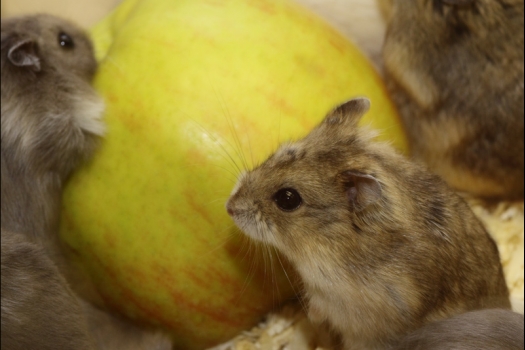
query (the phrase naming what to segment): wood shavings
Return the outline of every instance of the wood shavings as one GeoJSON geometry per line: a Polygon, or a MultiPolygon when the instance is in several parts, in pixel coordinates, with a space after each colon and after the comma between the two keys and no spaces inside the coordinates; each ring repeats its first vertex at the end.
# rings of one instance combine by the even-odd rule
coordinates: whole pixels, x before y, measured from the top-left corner
{"type": "Polygon", "coordinates": [[[509,289],[514,310],[524,314],[524,202],[519,202],[515,203],[503,202],[493,205],[488,205],[476,200],[469,200],[469,203],[476,215],[480,218],[491,235],[492,235],[498,246],[506,280],[509,289]]]}
{"type": "MultiPolygon", "coordinates": [[[[502,202],[495,204],[489,204],[476,199],[467,198],[467,201],[475,213],[481,220],[498,245],[502,263],[514,310],[523,314],[524,310],[524,202],[502,202]]],[[[284,306],[281,310],[268,314],[265,320],[251,330],[244,332],[229,342],[209,350],[331,350],[327,334],[315,328],[309,321],[299,303],[292,303],[284,306]]]]}

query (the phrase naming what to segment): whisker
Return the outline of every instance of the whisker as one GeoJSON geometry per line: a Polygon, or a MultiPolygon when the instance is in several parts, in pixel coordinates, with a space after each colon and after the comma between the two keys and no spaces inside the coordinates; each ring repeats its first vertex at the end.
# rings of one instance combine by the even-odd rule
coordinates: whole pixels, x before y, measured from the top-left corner
{"type": "Polygon", "coordinates": [[[270,251],[270,259],[272,274],[274,282],[273,280],[273,282],[276,287],[277,298],[276,300],[274,296],[274,307],[277,306],[276,303],[277,300],[281,300],[281,294],[279,289],[279,285],[277,280],[275,267],[273,263],[274,258],[273,257],[273,251],[276,249],[273,247],[268,247],[270,248],[269,253],[270,251]]]}
{"type": "MultiPolygon", "coordinates": [[[[242,173],[242,170],[238,165],[234,159],[221,142],[212,134],[208,131],[198,122],[192,118],[190,118],[191,121],[201,128],[202,131],[206,133],[206,134],[214,143],[218,144],[220,148],[226,155],[226,156],[222,155],[227,160],[237,169],[238,173],[242,173]]],[[[225,139],[221,138],[221,140],[227,144],[227,145],[233,149],[236,149],[225,139]]]]}
{"type": "Polygon", "coordinates": [[[227,201],[229,197],[220,197],[222,198],[218,198],[208,201],[210,202],[205,202],[204,204],[208,205],[215,204],[219,202],[223,203],[223,205],[227,201]]]}
{"type": "MultiPolygon", "coordinates": [[[[233,239],[236,235],[236,234],[237,233],[233,232],[228,235],[216,246],[207,252],[201,255],[201,256],[205,256],[209,255],[214,252],[223,247],[224,247],[224,245],[233,239]]],[[[219,231],[219,235],[228,230],[236,226],[233,224],[221,231],[219,231]]]]}
{"type": "Polygon", "coordinates": [[[294,293],[296,295],[299,297],[299,302],[305,314],[309,314],[307,312],[307,307],[304,302],[303,298],[302,298],[300,293],[297,292],[287,273],[281,260],[279,254],[276,254],[276,255],[281,266],[284,272],[286,277],[289,282],[294,293]]]}
{"type": "Polygon", "coordinates": [[[246,133],[248,142],[248,144],[250,155],[251,164],[249,165],[252,166],[248,169],[253,169],[255,164],[254,163],[253,151],[252,150],[250,134],[248,133],[246,133]]]}
{"type": "Polygon", "coordinates": [[[266,258],[267,260],[267,253],[266,248],[263,244],[263,249],[261,249],[262,257],[263,257],[264,271],[263,284],[262,288],[264,291],[266,283],[267,279],[267,263],[266,258]]]}
{"type": "MultiPolygon", "coordinates": [[[[236,183],[238,178],[238,174],[235,174],[234,172],[227,168],[217,164],[211,163],[208,164],[211,165],[220,169],[224,170],[228,175],[227,179],[234,184],[236,183]],[[232,177],[229,176],[231,175],[232,177]]],[[[179,166],[178,169],[186,169],[196,167],[202,167],[202,164],[198,163],[191,163],[183,166],[179,166]]]]}
{"type": "Polygon", "coordinates": [[[217,89],[213,85],[212,87],[217,99],[218,99],[223,113],[227,121],[230,132],[233,138],[235,147],[234,150],[237,155],[241,161],[244,169],[248,169],[246,159],[242,150],[242,144],[238,135],[235,128],[231,114],[226,103],[225,102],[223,97],[217,89]]]}
{"type": "MultiPolygon", "coordinates": [[[[243,284],[243,286],[241,290],[240,296],[242,296],[247,289],[255,274],[256,268],[256,262],[255,255],[250,264],[248,275],[243,284]]],[[[250,243],[248,246],[250,252],[251,252],[252,246],[250,243]]]]}

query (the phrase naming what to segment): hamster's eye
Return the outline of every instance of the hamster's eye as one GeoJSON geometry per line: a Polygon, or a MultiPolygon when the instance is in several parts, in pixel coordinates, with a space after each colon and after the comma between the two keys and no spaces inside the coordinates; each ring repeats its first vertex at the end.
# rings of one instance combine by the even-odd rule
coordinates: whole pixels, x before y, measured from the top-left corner
{"type": "Polygon", "coordinates": [[[279,190],[274,194],[273,199],[279,208],[284,211],[293,211],[299,208],[302,203],[302,198],[296,190],[292,188],[284,188],[279,190]]]}
{"type": "Polygon", "coordinates": [[[74,43],[72,38],[67,34],[63,32],[60,32],[58,36],[58,40],[59,44],[62,48],[69,49],[73,48],[74,47],[74,43]]]}

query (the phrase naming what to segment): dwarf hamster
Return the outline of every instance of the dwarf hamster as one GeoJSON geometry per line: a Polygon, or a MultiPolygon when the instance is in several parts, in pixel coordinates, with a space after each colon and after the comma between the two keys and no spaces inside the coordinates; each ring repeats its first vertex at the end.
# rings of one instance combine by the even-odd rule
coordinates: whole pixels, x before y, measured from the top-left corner
{"type": "Polygon", "coordinates": [[[383,51],[385,78],[389,90],[400,111],[409,139],[414,157],[426,163],[431,170],[444,178],[453,188],[483,197],[496,198],[524,198],[524,0],[392,0],[383,51]]]}
{"type": "Polygon", "coordinates": [[[482,308],[510,308],[509,293],[504,278],[496,244],[464,201],[450,189],[438,176],[431,174],[397,153],[388,145],[371,141],[373,133],[357,127],[358,120],[369,109],[369,100],[362,98],[348,101],[330,112],[320,125],[299,141],[283,145],[261,165],[241,176],[226,205],[227,211],[239,228],[251,238],[276,247],[296,268],[304,285],[304,296],[308,303],[308,317],[315,323],[327,323],[342,337],[346,349],[380,349],[394,343],[403,335],[428,323],[470,310],[482,308]]]}
{"type": "Polygon", "coordinates": [[[2,349],[15,350],[33,349],[38,343],[38,349],[46,350],[65,349],[63,350],[95,349],[88,334],[86,320],[82,317],[81,305],[56,267],[41,247],[28,241],[25,236],[1,229],[1,317],[2,349]]]}
{"type": "Polygon", "coordinates": [[[59,330],[61,335],[50,349],[91,349],[83,339],[86,333],[98,349],[171,349],[171,340],[163,334],[140,328],[129,321],[96,308],[73,295],[60,270],[66,270],[57,233],[63,183],[78,164],[92,154],[99,138],[104,132],[104,125],[101,119],[104,105],[90,84],[97,67],[90,39],[80,28],[62,19],[47,14],[1,20],[1,205],[2,251],[9,253],[5,261],[2,253],[2,292],[11,290],[17,292],[2,294],[2,332],[2,347],[5,339],[21,346],[8,349],[45,348],[59,330]],[[15,232],[24,242],[19,244],[12,241],[10,232],[15,232]]]}
{"type": "Polygon", "coordinates": [[[524,315],[507,310],[497,309],[486,309],[477,311],[468,312],[442,321],[437,321],[427,325],[403,338],[393,350],[490,350],[494,349],[509,350],[518,350],[524,348],[524,315]]]}
{"type": "Polygon", "coordinates": [[[98,136],[102,135],[104,128],[102,121],[103,103],[90,85],[97,66],[90,40],[78,27],[64,20],[48,15],[36,15],[6,19],[2,19],[1,26],[1,220],[2,228],[27,235],[32,240],[47,241],[54,236],[57,229],[62,183],[79,162],[85,159],[92,153],[98,136]]]}

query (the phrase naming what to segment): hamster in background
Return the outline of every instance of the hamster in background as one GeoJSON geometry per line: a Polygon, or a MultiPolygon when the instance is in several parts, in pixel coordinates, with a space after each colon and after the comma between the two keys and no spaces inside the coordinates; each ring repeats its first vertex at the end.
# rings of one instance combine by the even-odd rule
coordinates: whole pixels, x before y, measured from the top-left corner
{"type": "Polygon", "coordinates": [[[440,179],[404,158],[387,145],[371,141],[373,134],[357,127],[358,120],[370,108],[368,99],[354,99],[338,107],[328,114],[322,123],[303,139],[283,146],[258,167],[241,175],[226,205],[227,211],[239,228],[252,239],[274,246],[294,265],[302,279],[310,320],[317,324],[328,323],[342,338],[346,349],[383,349],[396,343],[404,335],[428,323],[480,308],[510,308],[509,293],[504,278],[496,244],[465,202],[440,179]]]}
{"type": "Polygon", "coordinates": [[[383,58],[387,87],[399,109],[411,146],[414,158],[425,162],[431,171],[439,175],[455,189],[468,192],[479,197],[513,199],[523,199],[524,189],[524,0],[391,0],[387,22],[387,29],[383,51],[383,58]]]}

